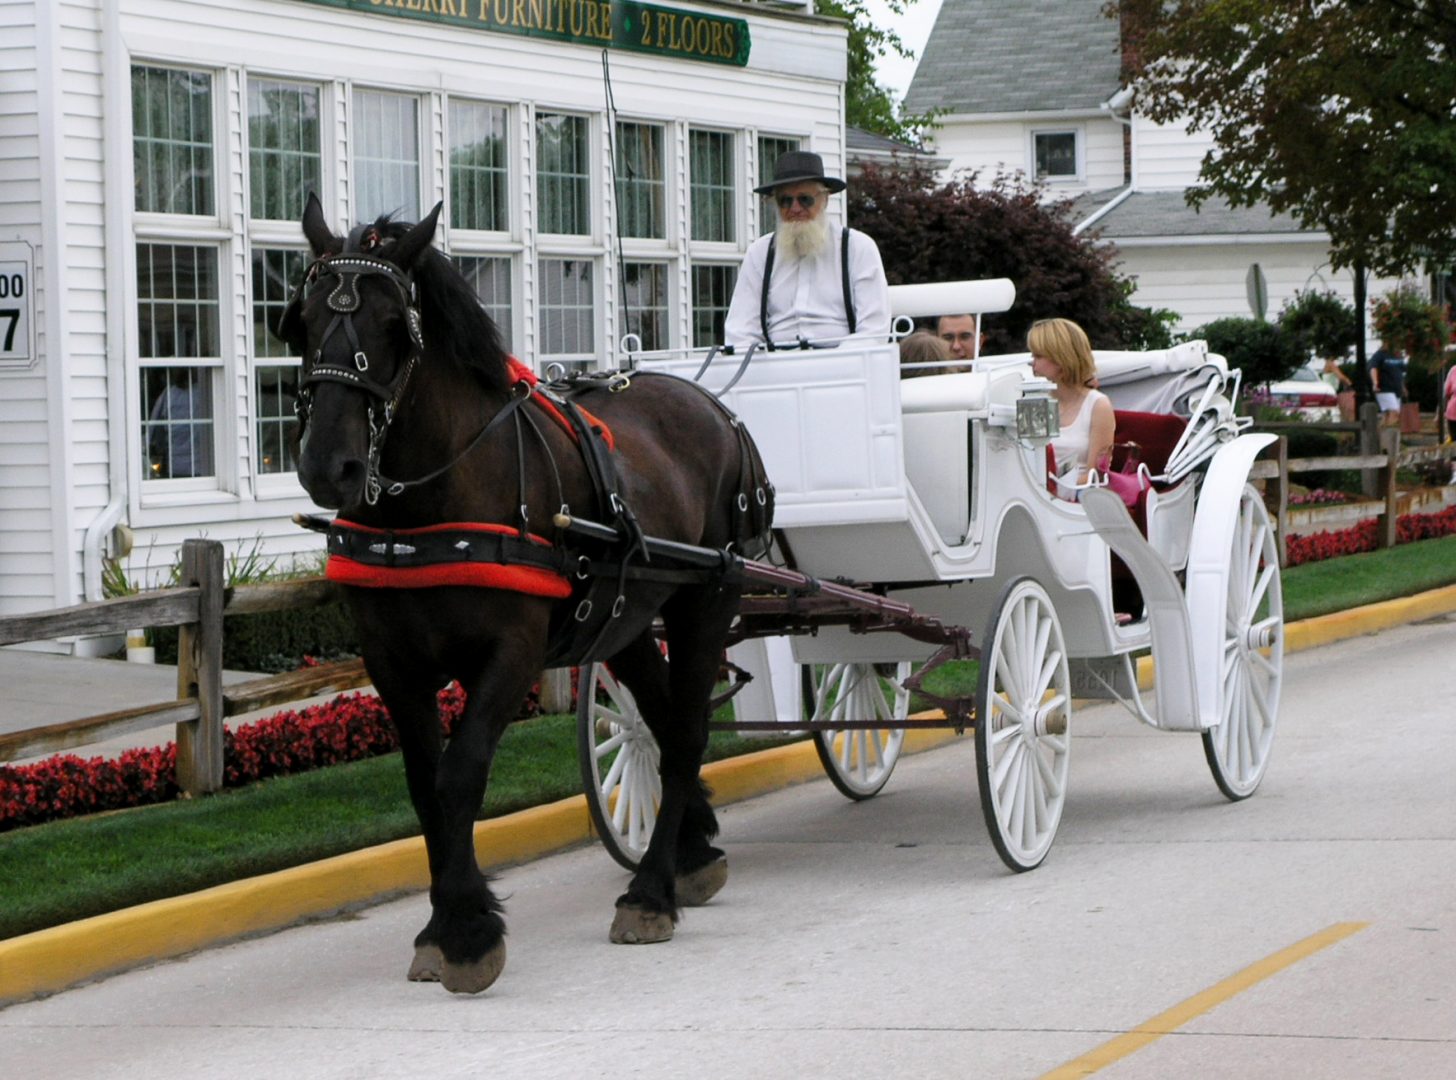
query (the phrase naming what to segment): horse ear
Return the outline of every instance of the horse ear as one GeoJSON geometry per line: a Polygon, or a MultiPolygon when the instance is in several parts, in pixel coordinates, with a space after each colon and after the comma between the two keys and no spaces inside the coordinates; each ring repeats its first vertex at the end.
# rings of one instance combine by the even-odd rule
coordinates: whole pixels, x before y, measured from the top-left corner
{"type": "Polygon", "coordinates": [[[310,192],[303,215],[302,222],[303,231],[310,244],[315,257],[321,257],[327,254],[335,254],[342,250],[342,240],[333,234],[326,222],[321,204],[315,193],[310,192]]]}
{"type": "Polygon", "coordinates": [[[442,200],[434,208],[423,220],[414,226],[397,241],[389,257],[394,264],[405,269],[411,267],[422,252],[432,241],[443,206],[442,200]]]}

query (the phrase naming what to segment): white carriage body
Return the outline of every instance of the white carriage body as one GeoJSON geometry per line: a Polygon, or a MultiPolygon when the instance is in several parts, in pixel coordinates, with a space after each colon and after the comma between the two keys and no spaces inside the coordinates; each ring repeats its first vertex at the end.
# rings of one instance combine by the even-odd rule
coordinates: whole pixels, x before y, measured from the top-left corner
{"type": "MultiPolygon", "coordinates": [[[[795,568],[817,577],[874,585],[926,615],[980,632],[1007,581],[1029,575],[1047,591],[1062,623],[1079,695],[1120,698],[1150,725],[1200,731],[1217,722],[1218,685],[1196,686],[1199,656],[1219,671],[1227,540],[1217,536],[1217,573],[1206,581],[1198,576],[1196,534],[1233,515],[1253,456],[1268,437],[1238,435],[1224,391],[1228,369],[1198,341],[1157,352],[1097,352],[1099,380],[1117,408],[1195,416],[1166,473],[1183,481],[1167,490],[1148,492],[1146,544],[1115,494],[1087,491],[1081,504],[1054,497],[1047,489],[1045,442],[1017,438],[1016,403],[1033,378],[1028,355],[982,357],[971,371],[903,380],[896,345],[852,338],[831,349],[758,351],[749,359],[720,353],[704,368],[703,356],[652,357],[641,366],[689,377],[716,392],[751,430],[776,490],[775,528],[783,530],[795,568]],[[1112,547],[1136,576],[1149,615],[1123,625],[1113,608],[1112,547]],[[1160,665],[1155,709],[1147,710],[1136,693],[1130,655],[1151,647],[1160,665]],[[1207,623],[1202,648],[1195,648],[1194,622],[1207,623]],[[1175,575],[1187,572],[1187,591],[1175,575]]],[[[801,663],[926,660],[934,647],[894,632],[861,634],[834,625],[793,639],[794,659],[801,663]]]]}

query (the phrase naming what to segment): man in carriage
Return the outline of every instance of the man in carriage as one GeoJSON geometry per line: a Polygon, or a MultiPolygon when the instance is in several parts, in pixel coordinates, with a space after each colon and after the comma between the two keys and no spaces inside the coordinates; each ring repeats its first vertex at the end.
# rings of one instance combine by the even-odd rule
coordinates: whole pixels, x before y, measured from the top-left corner
{"type": "Polygon", "coordinates": [[[772,196],[778,211],[777,227],[751,244],[740,270],[723,329],[727,346],[766,345],[770,348],[835,342],[856,333],[888,340],[891,324],[889,293],[880,254],[874,241],[862,232],[831,224],[825,214],[829,196],[847,188],[843,179],[825,176],[821,155],[805,151],[790,151],[777,158],[773,181],[754,189],[758,194],[772,196]]]}

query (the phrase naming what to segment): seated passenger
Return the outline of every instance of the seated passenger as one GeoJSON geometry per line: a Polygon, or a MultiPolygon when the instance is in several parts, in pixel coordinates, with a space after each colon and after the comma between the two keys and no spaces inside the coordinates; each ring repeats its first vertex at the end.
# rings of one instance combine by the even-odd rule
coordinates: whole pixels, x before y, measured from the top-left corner
{"type": "Polygon", "coordinates": [[[951,350],[949,345],[937,335],[927,330],[918,330],[901,339],[899,346],[902,378],[953,373],[956,369],[948,367],[915,367],[907,369],[903,365],[934,364],[946,365],[951,359],[951,350]]]}
{"type": "Polygon", "coordinates": [[[1105,394],[1094,388],[1096,377],[1090,342],[1080,326],[1066,319],[1055,318],[1036,321],[1029,330],[1027,344],[1032,360],[1033,373],[1057,384],[1052,396],[1058,401],[1061,433],[1050,442],[1055,455],[1059,496],[1071,500],[1077,499],[1076,488],[1086,484],[1092,467],[1110,457],[1114,437],[1115,419],[1111,402],[1105,394]]]}

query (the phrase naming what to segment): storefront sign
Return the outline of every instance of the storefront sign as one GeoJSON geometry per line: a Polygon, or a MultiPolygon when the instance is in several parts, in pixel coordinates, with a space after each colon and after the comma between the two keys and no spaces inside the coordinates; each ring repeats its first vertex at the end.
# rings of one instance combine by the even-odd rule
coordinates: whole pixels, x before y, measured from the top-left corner
{"type": "Polygon", "coordinates": [[[738,66],[746,66],[750,49],[748,21],[627,0],[302,0],[307,2],[448,25],[655,54],[680,59],[738,66]]]}
{"type": "Polygon", "coordinates": [[[31,246],[23,241],[0,242],[0,371],[29,369],[35,361],[33,333],[35,303],[33,295],[34,259],[31,246]]]}

